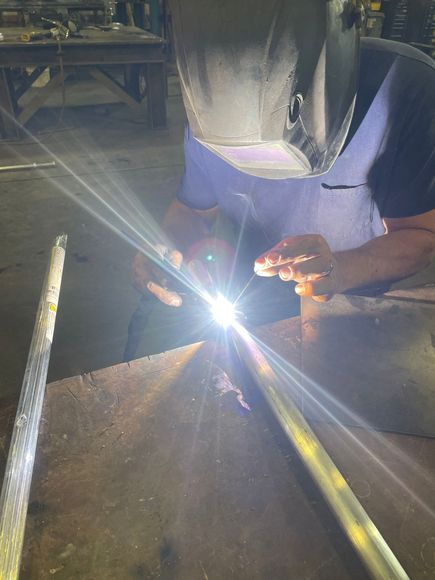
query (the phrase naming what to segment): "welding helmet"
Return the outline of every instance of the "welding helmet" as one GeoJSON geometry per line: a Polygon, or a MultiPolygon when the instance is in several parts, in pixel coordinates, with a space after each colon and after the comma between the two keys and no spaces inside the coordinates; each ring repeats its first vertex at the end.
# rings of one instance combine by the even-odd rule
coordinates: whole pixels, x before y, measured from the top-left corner
{"type": "Polygon", "coordinates": [[[363,14],[357,0],[170,0],[178,64],[184,102],[193,136],[206,147],[241,171],[259,177],[279,179],[319,175],[328,171],[341,151],[351,123],[357,88],[359,41],[358,24],[363,14]]]}

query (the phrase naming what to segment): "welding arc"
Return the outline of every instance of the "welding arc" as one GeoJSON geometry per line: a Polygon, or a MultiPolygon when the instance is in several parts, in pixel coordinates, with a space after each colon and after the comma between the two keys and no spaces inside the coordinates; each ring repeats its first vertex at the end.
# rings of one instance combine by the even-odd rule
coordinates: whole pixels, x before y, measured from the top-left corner
{"type": "Polygon", "coordinates": [[[309,425],[289,394],[288,389],[276,370],[272,368],[261,350],[247,330],[236,324],[234,338],[238,352],[247,365],[276,418],[305,465],[336,517],[344,532],[372,578],[376,580],[409,580],[409,577],[392,551],[356,497],[348,484],[309,425]]]}

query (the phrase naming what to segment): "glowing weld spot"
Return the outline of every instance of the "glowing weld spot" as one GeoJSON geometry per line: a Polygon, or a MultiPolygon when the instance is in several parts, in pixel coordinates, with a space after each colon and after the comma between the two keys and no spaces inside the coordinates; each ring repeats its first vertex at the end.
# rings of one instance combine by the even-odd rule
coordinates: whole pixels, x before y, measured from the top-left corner
{"type": "Polygon", "coordinates": [[[212,315],[215,321],[220,325],[226,328],[234,323],[235,319],[235,312],[234,305],[220,294],[219,293],[216,299],[212,304],[211,309],[212,315]]]}

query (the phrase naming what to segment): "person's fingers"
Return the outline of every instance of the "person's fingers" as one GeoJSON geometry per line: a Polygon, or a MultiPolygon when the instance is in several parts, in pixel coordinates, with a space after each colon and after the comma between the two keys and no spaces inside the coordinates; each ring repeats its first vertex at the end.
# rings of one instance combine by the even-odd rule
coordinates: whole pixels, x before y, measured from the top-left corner
{"type": "Polygon", "coordinates": [[[332,293],[327,295],[313,296],[312,299],[313,300],[317,302],[321,302],[322,303],[330,301],[333,297],[332,293]]]}
{"type": "Polygon", "coordinates": [[[163,261],[165,257],[168,253],[168,249],[166,245],[162,244],[156,244],[154,247],[161,260],[163,261]]]}
{"type": "Polygon", "coordinates": [[[280,266],[279,273],[280,278],[285,281],[294,280],[298,282],[312,281],[325,276],[325,273],[331,270],[331,261],[328,256],[317,256],[317,257],[307,260],[292,262],[292,264],[281,267],[280,266]]]}
{"type": "MultiPolygon", "coordinates": [[[[258,276],[267,277],[278,275],[284,281],[294,280],[297,281],[304,281],[307,277],[307,275],[312,275],[314,279],[317,274],[321,274],[327,271],[330,267],[330,262],[324,256],[323,258],[316,254],[312,259],[302,258],[300,262],[295,262],[294,259],[288,259],[288,263],[286,263],[286,259],[282,257],[278,260],[276,260],[277,266],[271,266],[268,259],[266,265],[259,268],[258,266],[254,265],[254,271],[258,276]],[[308,264],[303,267],[302,264],[308,264]]],[[[274,258],[272,258],[272,263],[274,262],[274,258]]]]}
{"type": "Polygon", "coordinates": [[[292,266],[284,266],[279,268],[278,272],[279,276],[282,280],[287,282],[288,281],[292,280],[299,281],[303,281],[299,278],[297,278],[296,279],[294,270],[292,266]]]}
{"type": "Polygon", "coordinates": [[[315,281],[300,283],[295,286],[295,291],[298,295],[303,296],[317,297],[324,296],[328,296],[332,297],[333,294],[335,294],[335,285],[334,281],[331,277],[327,276],[315,281]]]}
{"type": "Polygon", "coordinates": [[[182,298],[176,292],[170,291],[155,283],[150,280],[147,285],[148,290],[159,300],[163,303],[169,306],[176,307],[180,307],[182,304],[182,298]]]}
{"type": "Polygon", "coordinates": [[[319,256],[323,250],[327,248],[326,242],[321,235],[306,235],[287,238],[275,246],[270,251],[264,253],[256,259],[254,268],[257,273],[268,268],[291,263],[295,261],[301,261],[319,256]]]}
{"type": "MultiPolygon", "coordinates": [[[[280,254],[275,252],[272,250],[260,256],[255,260],[254,266],[254,270],[259,276],[263,275],[262,273],[278,264],[281,258],[280,254]]],[[[276,275],[277,271],[268,275],[276,275]]],[[[269,274],[265,274],[266,276],[269,274]]]]}
{"type": "Polygon", "coordinates": [[[275,267],[271,265],[271,261],[267,260],[265,253],[264,255],[260,256],[255,260],[254,265],[254,272],[259,276],[265,277],[269,277],[276,276],[279,272],[279,268],[275,268],[275,267]]]}
{"type": "Polygon", "coordinates": [[[325,272],[331,271],[332,265],[332,260],[330,255],[323,255],[307,260],[293,263],[292,268],[295,276],[302,278],[306,277],[310,280],[312,276],[313,277],[325,275],[325,272]]]}
{"type": "Polygon", "coordinates": [[[262,269],[256,269],[254,267],[255,274],[261,277],[272,277],[278,275],[279,271],[279,268],[269,267],[270,268],[262,269]]]}
{"type": "Polygon", "coordinates": [[[306,259],[310,259],[317,256],[328,247],[324,239],[321,235],[314,234],[312,235],[304,235],[285,239],[277,246],[273,253],[279,254],[280,261],[287,262],[288,260],[301,261],[306,259]]]}
{"type": "Polygon", "coordinates": [[[170,251],[166,245],[162,244],[156,244],[154,247],[157,253],[162,261],[166,258],[170,262],[172,266],[178,270],[180,269],[183,261],[183,254],[179,251],[175,249],[175,250],[170,251]]]}
{"type": "Polygon", "coordinates": [[[168,258],[170,262],[175,269],[180,270],[181,267],[183,262],[183,255],[180,251],[176,250],[172,250],[169,254],[168,258]]]}

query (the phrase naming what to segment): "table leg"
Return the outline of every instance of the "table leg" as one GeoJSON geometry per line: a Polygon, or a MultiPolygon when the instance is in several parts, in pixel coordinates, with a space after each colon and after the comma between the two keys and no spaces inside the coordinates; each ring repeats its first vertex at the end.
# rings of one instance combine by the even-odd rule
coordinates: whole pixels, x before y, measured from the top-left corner
{"type": "Polygon", "coordinates": [[[0,132],[4,139],[14,139],[19,137],[19,129],[14,120],[15,118],[15,111],[12,81],[10,77],[10,71],[4,68],[0,68],[0,132]]]}
{"type": "Polygon", "coordinates": [[[136,101],[126,90],[123,86],[122,86],[113,78],[109,74],[103,70],[97,67],[89,67],[89,71],[96,81],[102,84],[113,93],[122,101],[135,111],[141,114],[142,110],[140,102],[136,101]]]}
{"type": "Polygon", "coordinates": [[[166,85],[165,78],[166,70],[165,63],[150,63],[146,64],[147,95],[148,117],[151,129],[152,128],[166,127],[166,122],[167,118],[166,113],[166,85]]]}
{"type": "Polygon", "coordinates": [[[146,67],[144,65],[135,63],[136,64],[130,64],[125,66],[124,72],[124,76],[125,86],[126,92],[139,102],[141,102],[146,92],[145,79],[146,72],[145,71],[146,67]],[[144,85],[142,88],[142,83],[144,85]]]}
{"type": "Polygon", "coordinates": [[[18,117],[18,121],[23,125],[26,124],[41,107],[51,94],[53,90],[63,83],[69,75],[66,73],[62,74],[58,71],[45,86],[38,90],[38,94],[30,100],[24,109],[22,109],[18,117]]]}

